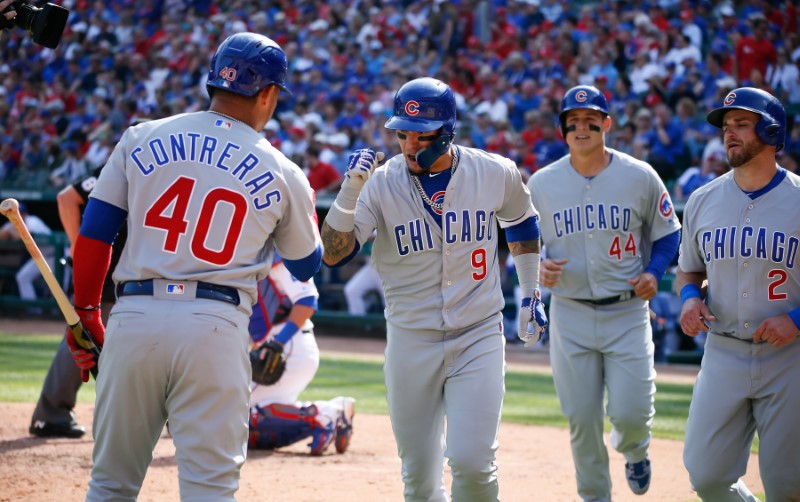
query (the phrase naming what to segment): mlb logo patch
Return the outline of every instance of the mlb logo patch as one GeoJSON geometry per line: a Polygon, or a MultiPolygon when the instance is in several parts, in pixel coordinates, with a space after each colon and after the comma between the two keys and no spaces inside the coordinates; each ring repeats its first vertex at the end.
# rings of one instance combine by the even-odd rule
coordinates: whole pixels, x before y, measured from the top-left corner
{"type": "Polygon", "coordinates": [[[185,289],[183,284],[168,284],[166,288],[166,294],[180,295],[184,294],[185,289]]]}
{"type": "Polygon", "coordinates": [[[215,127],[218,127],[226,129],[231,129],[232,125],[231,122],[221,119],[217,119],[215,122],[215,127]]]}

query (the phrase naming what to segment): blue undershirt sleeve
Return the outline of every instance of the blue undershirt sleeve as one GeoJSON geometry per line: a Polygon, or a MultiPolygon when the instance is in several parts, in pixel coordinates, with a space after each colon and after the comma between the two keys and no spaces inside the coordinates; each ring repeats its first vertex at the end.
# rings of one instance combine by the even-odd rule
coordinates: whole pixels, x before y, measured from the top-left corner
{"type": "Polygon", "coordinates": [[[654,275],[657,281],[660,281],[667,268],[671,263],[678,251],[680,240],[681,230],[676,231],[657,240],[653,243],[652,252],[650,263],[646,266],[645,271],[654,275]]]}

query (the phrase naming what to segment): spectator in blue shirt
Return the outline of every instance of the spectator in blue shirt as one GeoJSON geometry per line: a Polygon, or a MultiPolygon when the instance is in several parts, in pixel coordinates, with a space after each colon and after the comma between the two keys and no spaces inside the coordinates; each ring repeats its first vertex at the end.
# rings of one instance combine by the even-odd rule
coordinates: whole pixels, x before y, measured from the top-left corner
{"type": "Polygon", "coordinates": [[[542,138],[535,142],[533,146],[533,152],[536,156],[538,168],[546,166],[562,157],[568,153],[568,147],[561,138],[557,136],[554,122],[544,120],[541,124],[542,138]]]}

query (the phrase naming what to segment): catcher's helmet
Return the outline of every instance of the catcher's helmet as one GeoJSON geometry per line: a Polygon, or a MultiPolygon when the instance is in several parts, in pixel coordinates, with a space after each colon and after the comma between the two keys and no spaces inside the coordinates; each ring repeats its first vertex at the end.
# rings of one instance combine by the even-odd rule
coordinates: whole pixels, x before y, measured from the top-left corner
{"type": "Polygon", "coordinates": [[[605,115],[609,115],[608,108],[608,103],[604,94],[594,86],[580,85],[572,88],[567,91],[562,99],[559,117],[562,135],[565,139],[567,134],[566,127],[566,115],[568,111],[575,109],[591,109],[599,111],[605,115]]]}
{"type": "Polygon", "coordinates": [[[252,96],[269,85],[276,85],[285,91],[289,92],[285,85],[288,68],[287,57],[279,45],[268,37],[258,34],[246,32],[232,35],[221,43],[211,61],[207,84],[207,88],[217,88],[248,96],[252,96]]]}
{"type": "Polygon", "coordinates": [[[760,118],[756,124],[755,129],[756,134],[761,141],[767,145],[776,146],[776,151],[781,150],[785,144],[786,130],[786,113],[784,107],[779,100],[767,92],[756,88],[748,87],[742,87],[730,91],[725,98],[722,107],[712,110],[707,116],[707,121],[716,127],[722,128],[724,115],[731,109],[737,109],[746,110],[760,115],[760,118]]]}
{"type": "Polygon", "coordinates": [[[385,124],[385,128],[393,130],[404,130],[420,132],[442,131],[432,145],[417,153],[417,161],[422,169],[429,169],[438,158],[449,151],[455,135],[457,106],[454,93],[450,87],[442,81],[433,78],[425,77],[409,81],[400,88],[395,95],[394,101],[393,114],[385,124]]]}

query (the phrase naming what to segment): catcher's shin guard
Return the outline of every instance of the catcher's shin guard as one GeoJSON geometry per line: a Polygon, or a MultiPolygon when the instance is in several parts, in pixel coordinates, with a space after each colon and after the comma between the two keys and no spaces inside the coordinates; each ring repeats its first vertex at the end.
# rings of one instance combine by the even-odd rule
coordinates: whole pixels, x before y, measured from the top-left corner
{"type": "Polygon", "coordinates": [[[248,445],[252,448],[259,449],[272,449],[290,445],[311,436],[314,429],[319,427],[316,418],[318,412],[316,406],[312,405],[303,407],[291,405],[274,403],[263,407],[256,406],[251,408],[248,445]]]}

